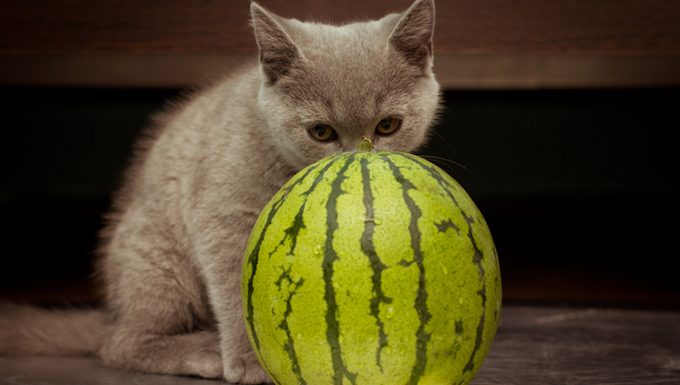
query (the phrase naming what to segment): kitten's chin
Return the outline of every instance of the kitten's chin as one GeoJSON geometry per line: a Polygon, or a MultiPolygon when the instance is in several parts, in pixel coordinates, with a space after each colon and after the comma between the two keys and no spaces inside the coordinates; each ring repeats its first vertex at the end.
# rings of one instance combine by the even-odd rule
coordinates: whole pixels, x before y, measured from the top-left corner
{"type": "Polygon", "coordinates": [[[324,158],[344,151],[338,146],[331,148],[314,148],[315,151],[305,152],[305,149],[296,148],[292,149],[283,149],[277,146],[281,157],[288,165],[298,171],[324,158]]]}
{"type": "Polygon", "coordinates": [[[275,144],[275,147],[278,152],[279,157],[290,167],[295,170],[298,171],[320,159],[324,157],[324,154],[317,157],[313,156],[307,156],[299,149],[289,145],[287,146],[283,143],[280,142],[275,144]]]}
{"type": "Polygon", "coordinates": [[[282,153],[281,155],[284,160],[287,164],[289,166],[297,171],[302,169],[312,163],[314,162],[306,159],[295,156],[289,153],[282,153]]]}

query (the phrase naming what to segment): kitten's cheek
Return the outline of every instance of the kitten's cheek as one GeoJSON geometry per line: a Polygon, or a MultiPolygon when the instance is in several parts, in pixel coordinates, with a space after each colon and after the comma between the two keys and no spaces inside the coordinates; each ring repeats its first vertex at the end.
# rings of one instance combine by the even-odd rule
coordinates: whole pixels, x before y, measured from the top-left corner
{"type": "Polygon", "coordinates": [[[399,138],[393,137],[383,137],[381,138],[377,138],[374,142],[373,146],[376,150],[389,151],[404,151],[408,152],[409,148],[405,145],[404,141],[399,138]]]}
{"type": "Polygon", "coordinates": [[[389,141],[386,141],[386,138],[381,138],[377,136],[372,139],[372,146],[374,150],[381,151],[388,151],[390,150],[389,141]]]}
{"type": "Polygon", "coordinates": [[[329,155],[346,151],[342,145],[338,142],[334,143],[329,155]]]}
{"type": "Polygon", "coordinates": [[[339,151],[337,146],[333,145],[334,146],[328,146],[328,148],[324,149],[324,150],[321,154],[321,158],[327,157],[335,154],[339,152],[341,152],[341,150],[339,151]]]}

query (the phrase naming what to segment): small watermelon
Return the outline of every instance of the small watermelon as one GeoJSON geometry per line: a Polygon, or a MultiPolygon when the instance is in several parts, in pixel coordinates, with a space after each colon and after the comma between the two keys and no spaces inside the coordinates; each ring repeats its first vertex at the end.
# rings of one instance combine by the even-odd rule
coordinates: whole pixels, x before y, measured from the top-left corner
{"type": "Polygon", "coordinates": [[[489,350],[497,328],[501,304],[501,283],[497,255],[488,227],[476,206],[457,182],[436,166],[412,154],[369,150],[336,154],[321,160],[302,170],[287,182],[265,207],[255,225],[247,245],[242,274],[242,299],[245,322],[250,341],[262,366],[278,385],[432,385],[469,384],[489,350]]]}

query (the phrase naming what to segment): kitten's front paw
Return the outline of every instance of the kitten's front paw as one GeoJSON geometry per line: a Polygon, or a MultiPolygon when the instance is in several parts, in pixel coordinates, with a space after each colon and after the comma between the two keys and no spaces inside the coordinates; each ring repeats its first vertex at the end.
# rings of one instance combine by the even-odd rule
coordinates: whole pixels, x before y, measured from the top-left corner
{"type": "Polygon", "coordinates": [[[255,355],[248,355],[241,357],[235,357],[224,359],[224,377],[227,382],[237,384],[272,384],[273,382],[261,367],[254,356],[255,355]]]}

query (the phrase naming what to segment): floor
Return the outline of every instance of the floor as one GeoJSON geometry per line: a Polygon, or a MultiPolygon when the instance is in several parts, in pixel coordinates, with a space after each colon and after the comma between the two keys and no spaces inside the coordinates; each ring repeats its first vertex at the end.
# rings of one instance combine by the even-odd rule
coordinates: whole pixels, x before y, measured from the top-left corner
{"type": "MultiPolygon", "coordinates": [[[[680,385],[680,311],[629,310],[516,306],[505,306],[502,323],[491,351],[473,385],[631,385],[635,384],[680,385]]],[[[224,384],[221,382],[189,378],[138,374],[116,371],[103,366],[95,358],[29,357],[0,357],[0,384],[55,385],[103,385],[114,384],[201,385],[224,384]]]]}

